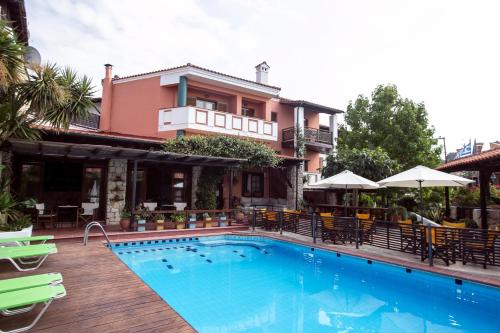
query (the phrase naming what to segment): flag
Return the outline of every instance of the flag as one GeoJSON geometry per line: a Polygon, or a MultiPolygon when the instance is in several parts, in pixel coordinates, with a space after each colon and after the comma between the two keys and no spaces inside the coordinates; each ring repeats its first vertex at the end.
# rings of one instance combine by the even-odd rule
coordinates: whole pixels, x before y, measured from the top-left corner
{"type": "Polygon", "coordinates": [[[458,151],[456,157],[456,159],[459,158],[472,155],[473,151],[472,147],[472,143],[470,139],[468,144],[464,144],[463,148],[458,151]]]}

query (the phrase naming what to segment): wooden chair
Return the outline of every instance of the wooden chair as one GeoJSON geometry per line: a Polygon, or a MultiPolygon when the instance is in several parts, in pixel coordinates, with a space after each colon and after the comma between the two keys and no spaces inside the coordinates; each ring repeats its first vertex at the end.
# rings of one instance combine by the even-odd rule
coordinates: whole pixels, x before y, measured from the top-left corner
{"type": "Polygon", "coordinates": [[[78,218],[77,227],[79,227],[81,222],[83,226],[85,226],[89,223],[96,220],[97,214],[97,210],[99,206],[99,203],[83,202],[80,207],[78,211],[78,218]]]}
{"type": "Polygon", "coordinates": [[[420,226],[422,234],[424,232],[424,242],[422,242],[422,251],[421,260],[423,261],[429,257],[429,242],[431,242],[432,254],[434,258],[439,258],[443,260],[448,267],[451,260],[455,264],[455,254],[456,252],[454,247],[453,236],[447,228],[437,227],[432,227],[431,232],[431,239],[429,240],[428,229],[428,227],[424,226],[420,226]]]}
{"type": "Polygon", "coordinates": [[[54,227],[54,222],[55,222],[57,218],[57,214],[52,212],[51,210],[46,209],[45,204],[43,203],[38,203],[34,205],[36,206],[35,207],[38,211],[36,222],[38,229],[41,225],[44,228],[46,228],[46,223],[48,223],[53,230],[54,227]]]}
{"type": "Polygon", "coordinates": [[[264,230],[277,230],[279,229],[278,212],[268,211],[270,212],[266,211],[263,213],[264,230]]]}
{"type": "Polygon", "coordinates": [[[414,255],[419,247],[421,242],[418,241],[417,236],[417,230],[413,223],[412,219],[409,219],[398,222],[400,230],[401,244],[401,251],[406,252],[409,248],[414,255]]]}
{"type": "Polygon", "coordinates": [[[469,230],[466,232],[462,232],[462,263],[465,265],[469,260],[473,262],[478,262],[478,259],[482,259],[483,268],[487,269],[487,263],[494,264],[495,260],[495,242],[500,233],[500,232],[491,230],[469,230]],[[483,258],[478,258],[479,256],[483,258]]]}
{"type": "MultiPolygon", "coordinates": [[[[373,219],[359,219],[358,217],[359,222],[359,226],[361,234],[360,235],[360,243],[367,242],[369,243],[373,241],[373,236],[375,229],[375,223],[373,219]]],[[[368,215],[369,217],[369,214],[365,214],[368,215]]]]}
{"type": "Polygon", "coordinates": [[[299,220],[301,213],[299,210],[295,210],[285,209],[283,211],[283,230],[294,232],[297,232],[299,220]]]}

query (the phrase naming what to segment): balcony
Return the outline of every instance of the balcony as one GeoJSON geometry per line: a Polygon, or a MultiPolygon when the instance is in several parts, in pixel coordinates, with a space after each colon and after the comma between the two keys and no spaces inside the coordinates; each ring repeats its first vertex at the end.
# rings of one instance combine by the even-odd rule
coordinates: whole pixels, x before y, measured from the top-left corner
{"type": "MultiPolygon", "coordinates": [[[[332,132],[324,130],[306,127],[305,126],[304,133],[305,145],[307,149],[323,153],[327,153],[333,146],[333,136],[332,132]]],[[[282,146],[286,148],[294,148],[296,127],[290,127],[282,130],[282,146]]]]}
{"type": "Polygon", "coordinates": [[[190,106],[180,107],[165,109],[159,111],[159,121],[158,130],[161,131],[191,130],[193,132],[208,132],[229,135],[240,136],[262,140],[277,141],[278,137],[278,127],[277,123],[255,118],[242,116],[224,112],[202,109],[190,106]]]}

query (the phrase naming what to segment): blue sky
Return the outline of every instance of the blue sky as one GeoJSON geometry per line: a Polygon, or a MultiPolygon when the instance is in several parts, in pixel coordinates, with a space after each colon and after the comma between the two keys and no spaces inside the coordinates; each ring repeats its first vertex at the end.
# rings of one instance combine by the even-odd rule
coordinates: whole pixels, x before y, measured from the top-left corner
{"type": "Polygon", "coordinates": [[[44,61],[54,61],[62,65],[68,65],[92,77],[98,89],[104,72],[103,63],[114,64],[114,74],[125,75],[172,67],[189,62],[226,73],[250,79],[255,79],[254,66],[265,59],[271,67],[269,83],[282,87],[282,97],[304,99],[342,109],[359,94],[369,95],[378,84],[392,83],[397,85],[402,95],[425,104],[437,135],[446,136],[449,152],[471,139],[485,142],[500,140],[500,107],[497,101],[500,91],[500,45],[498,41],[500,1],[408,1],[394,0],[306,1],[218,0],[146,1],[116,0],[98,1],[54,0],[30,0],[26,2],[31,44],[39,50],[44,61]]]}

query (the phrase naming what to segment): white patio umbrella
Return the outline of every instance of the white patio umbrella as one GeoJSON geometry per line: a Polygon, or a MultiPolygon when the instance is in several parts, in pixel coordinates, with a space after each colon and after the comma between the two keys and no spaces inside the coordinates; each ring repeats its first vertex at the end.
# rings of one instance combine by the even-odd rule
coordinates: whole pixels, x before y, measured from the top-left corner
{"type": "Polygon", "coordinates": [[[464,186],[475,181],[468,179],[432,169],[424,166],[420,165],[380,181],[377,183],[382,187],[398,187],[419,188],[420,204],[420,212],[422,215],[422,187],[427,187],[464,186]]]}
{"type": "MultiPolygon", "coordinates": [[[[347,189],[375,189],[379,188],[379,184],[370,180],[355,174],[348,170],[344,171],[325,179],[319,181],[313,184],[309,185],[310,188],[327,189],[338,188],[345,188],[347,194],[347,189]]],[[[347,202],[345,199],[344,204],[344,209],[346,212],[347,206],[347,202]]]]}

